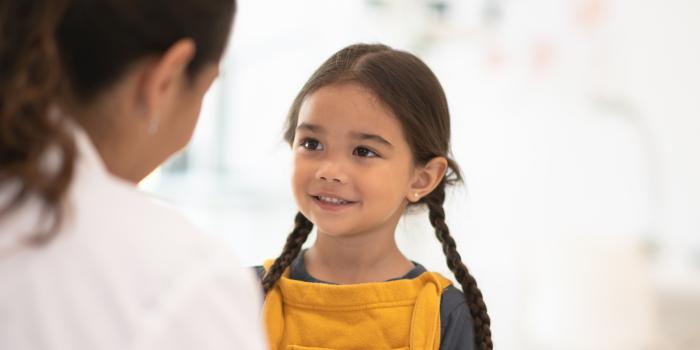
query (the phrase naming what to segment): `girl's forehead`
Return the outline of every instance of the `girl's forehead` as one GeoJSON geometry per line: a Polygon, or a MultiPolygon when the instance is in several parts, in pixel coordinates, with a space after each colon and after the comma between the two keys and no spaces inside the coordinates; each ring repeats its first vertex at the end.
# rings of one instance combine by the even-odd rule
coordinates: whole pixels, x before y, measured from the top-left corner
{"type": "Polygon", "coordinates": [[[382,131],[386,133],[393,134],[397,137],[402,137],[402,128],[399,120],[389,109],[384,106],[372,92],[365,88],[356,84],[337,84],[324,87],[305,97],[300,109],[297,125],[310,124],[337,131],[359,128],[366,131],[382,131]]]}

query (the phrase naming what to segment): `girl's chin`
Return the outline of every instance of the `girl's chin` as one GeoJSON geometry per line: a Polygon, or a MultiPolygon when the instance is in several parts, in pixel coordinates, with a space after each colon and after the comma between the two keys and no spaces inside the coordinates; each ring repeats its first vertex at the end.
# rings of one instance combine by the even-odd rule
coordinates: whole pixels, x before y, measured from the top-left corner
{"type": "Polygon", "coordinates": [[[359,234],[359,230],[354,227],[342,227],[338,224],[326,223],[321,222],[320,225],[315,225],[318,235],[322,235],[335,238],[339,238],[350,237],[355,236],[359,234]]]}

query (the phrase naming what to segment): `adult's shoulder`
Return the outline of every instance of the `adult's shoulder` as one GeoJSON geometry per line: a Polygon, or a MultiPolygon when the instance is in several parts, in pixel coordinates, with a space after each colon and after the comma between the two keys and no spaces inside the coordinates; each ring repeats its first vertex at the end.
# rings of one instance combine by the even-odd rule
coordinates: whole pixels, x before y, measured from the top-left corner
{"type": "MultiPolygon", "coordinates": [[[[197,229],[177,210],[146,195],[133,185],[95,171],[81,173],[80,168],[66,197],[61,224],[54,238],[43,247],[23,249],[5,258],[0,265],[0,276],[7,286],[7,299],[0,304],[6,318],[14,321],[10,334],[19,341],[25,339],[24,328],[35,334],[92,334],[89,340],[101,344],[113,344],[117,347],[126,348],[125,342],[143,344],[166,344],[196,340],[235,345],[240,348],[262,349],[262,333],[254,319],[259,312],[260,296],[252,271],[243,268],[234,256],[230,245],[197,229]],[[60,316],[51,323],[37,326],[38,315],[26,312],[38,304],[42,305],[41,312],[60,316]],[[70,323],[59,318],[70,314],[70,323]]],[[[29,203],[20,210],[29,214],[40,210],[40,206],[29,203]]],[[[30,220],[13,220],[13,228],[27,228],[30,220]]],[[[149,348],[174,348],[169,346],[154,346],[149,348]]]]}
{"type": "Polygon", "coordinates": [[[213,264],[218,259],[233,265],[238,265],[231,246],[220,238],[202,231],[186,218],[182,212],[168,203],[148,195],[133,185],[115,178],[109,178],[97,184],[100,188],[89,188],[90,184],[74,193],[71,204],[76,209],[71,212],[77,235],[95,251],[100,251],[107,256],[123,257],[122,268],[137,273],[147,274],[152,273],[184,275],[193,270],[213,264]]]}

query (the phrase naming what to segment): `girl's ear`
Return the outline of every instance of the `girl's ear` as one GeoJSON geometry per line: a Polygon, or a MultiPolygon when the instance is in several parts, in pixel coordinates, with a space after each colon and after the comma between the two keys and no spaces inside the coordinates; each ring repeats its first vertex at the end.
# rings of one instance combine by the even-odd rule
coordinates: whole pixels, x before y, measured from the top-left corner
{"type": "Polygon", "coordinates": [[[448,162],[446,158],[441,156],[439,157],[434,157],[423,166],[416,168],[406,196],[407,200],[411,202],[416,202],[434,190],[440,183],[444,177],[448,167],[448,162]]]}

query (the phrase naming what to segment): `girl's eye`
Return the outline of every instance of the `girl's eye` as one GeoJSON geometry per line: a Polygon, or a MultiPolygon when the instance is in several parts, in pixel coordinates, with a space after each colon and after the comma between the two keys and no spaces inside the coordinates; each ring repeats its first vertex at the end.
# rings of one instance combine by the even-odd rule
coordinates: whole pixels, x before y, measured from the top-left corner
{"type": "Polygon", "coordinates": [[[319,141],[314,139],[305,139],[300,142],[301,146],[306,149],[311,150],[322,150],[323,148],[319,141]]]}
{"type": "Polygon", "coordinates": [[[353,155],[357,155],[355,156],[370,158],[378,157],[380,156],[376,153],[364,147],[358,147],[353,150],[353,155]]]}

